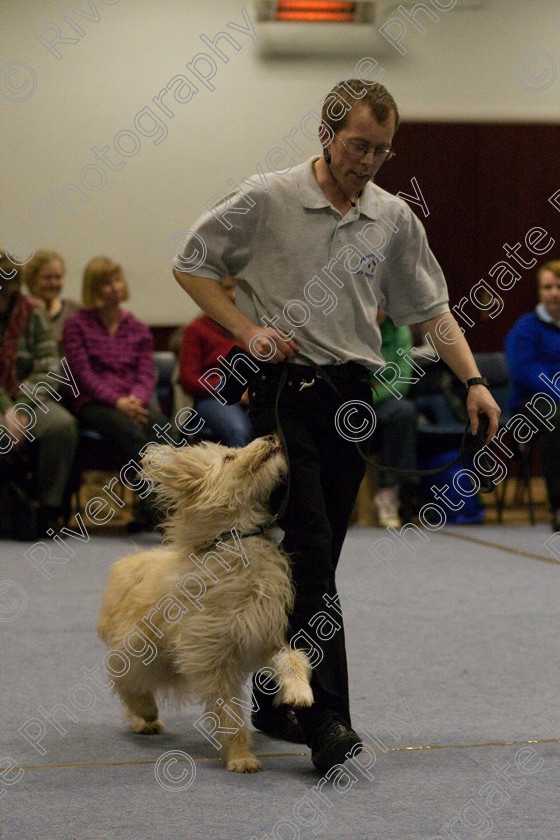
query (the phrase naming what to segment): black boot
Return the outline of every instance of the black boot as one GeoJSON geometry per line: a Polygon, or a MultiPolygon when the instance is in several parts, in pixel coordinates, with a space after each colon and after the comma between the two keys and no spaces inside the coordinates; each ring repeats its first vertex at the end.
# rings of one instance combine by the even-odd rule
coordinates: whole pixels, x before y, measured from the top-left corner
{"type": "Polygon", "coordinates": [[[294,743],[306,743],[306,738],[297,720],[295,712],[292,707],[286,705],[282,705],[267,711],[262,709],[252,713],[251,720],[254,727],[270,737],[294,743]]]}
{"type": "Polygon", "coordinates": [[[302,729],[297,720],[294,709],[290,706],[283,704],[279,706],[273,706],[274,696],[263,692],[258,686],[254,677],[253,679],[253,697],[255,704],[258,708],[252,713],[251,720],[254,727],[270,737],[295,743],[306,743],[306,738],[302,729]]]}

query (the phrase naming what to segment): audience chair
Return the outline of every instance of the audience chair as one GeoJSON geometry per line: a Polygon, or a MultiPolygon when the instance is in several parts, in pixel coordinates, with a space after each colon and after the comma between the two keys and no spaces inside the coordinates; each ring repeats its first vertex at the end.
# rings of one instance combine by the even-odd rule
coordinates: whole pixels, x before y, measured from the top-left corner
{"type": "MultiPolygon", "coordinates": [[[[510,433],[504,441],[514,454],[513,459],[507,459],[508,474],[497,487],[495,493],[496,508],[498,522],[502,522],[507,487],[512,471],[517,471],[514,504],[521,507],[526,501],[531,526],[535,524],[535,511],[532,491],[533,465],[535,453],[534,439],[525,444],[517,444],[510,433]]],[[[493,395],[502,410],[500,418],[500,426],[504,427],[511,415],[510,403],[511,391],[511,381],[505,353],[474,354],[481,373],[488,378],[493,395]]]]}
{"type": "Polygon", "coordinates": [[[175,354],[170,351],[156,351],[154,354],[154,360],[158,374],[158,378],[156,388],[156,395],[161,409],[166,415],[172,419],[174,415],[174,388],[173,377],[177,362],[175,354]]]}
{"type": "Polygon", "coordinates": [[[467,420],[464,402],[460,397],[455,401],[452,386],[453,375],[442,361],[429,362],[423,367],[424,373],[412,387],[408,397],[415,400],[418,410],[417,445],[419,460],[435,455],[459,449],[467,420]]]}
{"type": "Polygon", "coordinates": [[[502,411],[500,418],[500,425],[505,425],[510,414],[511,383],[509,370],[504,352],[491,352],[485,353],[474,354],[474,357],[482,376],[488,380],[490,389],[494,398],[500,407],[502,411]]]}
{"type": "MultiPolygon", "coordinates": [[[[419,407],[418,444],[419,458],[459,449],[467,420],[466,409],[460,417],[461,407],[465,407],[460,388],[450,388],[452,374],[442,362],[428,364],[425,368],[425,373],[411,393],[419,407]]],[[[516,500],[520,505],[526,497],[531,525],[535,523],[535,514],[531,483],[534,448],[532,444],[518,445],[509,434],[505,443],[514,453],[514,458],[507,462],[508,474],[497,487],[494,495],[498,522],[502,523],[508,477],[519,462],[521,489],[516,494],[516,500]]],[[[501,352],[473,354],[482,375],[487,378],[491,392],[501,409],[500,426],[504,427],[511,415],[510,406],[511,384],[505,353],[501,352]]]]}
{"type": "Polygon", "coordinates": [[[527,443],[516,443],[510,435],[507,440],[507,445],[514,453],[514,458],[508,465],[508,473],[501,483],[497,486],[495,493],[497,517],[499,524],[503,519],[503,511],[505,507],[505,499],[507,483],[511,475],[511,467],[519,462],[519,473],[515,476],[516,482],[513,505],[520,507],[524,505],[526,500],[530,523],[532,525],[536,525],[535,509],[532,491],[532,480],[534,473],[533,466],[536,450],[533,439],[527,443]]]}
{"type": "MultiPolygon", "coordinates": [[[[495,496],[497,519],[500,524],[503,520],[503,514],[507,485],[512,471],[519,463],[519,475],[516,479],[517,483],[514,501],[516,505],[522,506],[526,497],[530,522],[535,525],[535,516],[532,492],[532,465],[534,450],[532,441],[526,444],[517,444],[509,434],[505,443],[514,453],[514,458],[509,460],[506,464],[508,472],[504,479],[496,486],[495,496]]],[[[510,404],[511,392],[511,381],[505,353],[501,352],[475,354],[475,358],[482,375],[488,379],[491,391],[502,412],[500,416],[500,427],[504,427],[511,414],[510,404]]]]}

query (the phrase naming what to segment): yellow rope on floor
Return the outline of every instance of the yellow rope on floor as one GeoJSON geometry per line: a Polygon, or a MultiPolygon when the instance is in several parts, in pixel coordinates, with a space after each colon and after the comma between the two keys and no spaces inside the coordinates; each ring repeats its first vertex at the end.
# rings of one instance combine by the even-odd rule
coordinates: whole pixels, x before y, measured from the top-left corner
{"type": "MultiPolygon", "coordinates": [[[[462,749],[488,747],[495,747],[515,745],[540,744],[556,743],[560,740],[556,738],[545,739],[514,741],[497,741],[481,743],[467,744],[431,745],[420,745],[412,746],[375,749],[372,751],[382,753],[397,751],[414,751],[444,749],[462,749]]],[[[136,766],[149,765],[156,765],[158,760],[145,760],[143,761],[133,761],[44,765],[35,765],[5,768],[0,767],[0,773],[6,770],[19,771],[83,768],[96,767],[136,766]]],[[[258,758],[309,756],[309,752],[270,753],[258,754],[258,758]]],[[[175,758],[174,762],[181,763],[189,762],[201,763],[221,761],[221,757],[192,759],[190,756],[188,759],[175,758]]]]}
{"type": "Polygon", "coordinates": [[[560,565],[560,560],[540,555],[522,551],[510,547],[504,546],[488,541],[479,539],[465,535],[459,534],[453,531],[447,530],[441,530],[437,532],[443,536],[451,537],[487,547],[493,548],[508,553],[536,560],[553,564],[560,565]]]}

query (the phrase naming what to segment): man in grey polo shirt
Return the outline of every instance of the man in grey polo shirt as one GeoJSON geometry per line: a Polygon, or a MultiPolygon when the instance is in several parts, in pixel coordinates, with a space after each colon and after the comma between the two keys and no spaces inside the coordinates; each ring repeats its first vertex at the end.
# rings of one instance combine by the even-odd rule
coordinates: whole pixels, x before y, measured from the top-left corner
{"type": "MultiPolygon", "coordinates": [[[[320,133],[323,155],[276,173],[258,173],[201,217],[192,227],[173,263],[175,278],[208,315],[223,325],[258,360],[267,362],[251,390],[251,419],[257,435],[275,431],[278,418],[286,442],[290,473],[287,507],[281,523],[285,533],[283,545],[292,558],[296,600],[291,620],[292,636],[313,646],[316,661],[312,680],[315,702],[311,709],[297,710],[297,718],[317,769],[325,771],[359,751],[361,741],[351,727],[344,634],[335,584],[335,571],[365,464],[355,444],[356,430],[368,417],[348,414],[346,428],[336,418],[341,405],[357,409],[371,403],[370,374],[384,366],[376,312],[379,304],[398,326],[420,322],[445,361],[468,387],[467,407],[474,433],[481,413],[489,416],[489,438],[497,431],[499,409],[483,382],[464,336],[449,312],[447,291],[442,272],[428,246],[423,226],[406,203],[371,183],[376,172],[392,154],[391,143],[398,124],[397,105],[383,86],[351,80],[338,84],[325,98],[320,133]],[[218,285],[228,276],[237,277],[237,305],[230,303],[218,285]],[[283,368],[288,371],[277,401],[283,368]]],[[[272,734],[288,734],[291,710],[272,710],[271,699],[260,693],[258,727],[272,734]]]]}

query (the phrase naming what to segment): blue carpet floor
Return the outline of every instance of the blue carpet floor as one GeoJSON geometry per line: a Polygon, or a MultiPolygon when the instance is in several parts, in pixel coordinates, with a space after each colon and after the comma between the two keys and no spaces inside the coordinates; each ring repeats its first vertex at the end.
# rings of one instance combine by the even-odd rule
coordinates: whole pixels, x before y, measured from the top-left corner
{"type": "MultiPolygon", "coordinates": [[[[560,778],[559,630],[560,562],[547,546],[552,532],[545,525],[533,527],[452,526],[435,533],[393,535],[377,529],[350,530],[340,567],[339,586],[346,620],[354,725],[371,749],[345,773],[322,779],[312,768],[307,748],[254,735],[255,752],[262,757],[265,771],[248,777],[226,772],[215,750],[193,726],[202,709],[163,707],[166,732],[152,739],[132,734],[125,725],[118,702],[107,690],[102,668],[103,648],[94,631],[103,583],[111,563],[134,545],[131,538],[94,536],[86,543],[70,542],[75,556],[60,551],[58,563],[32,565],[24,555],[30,546],[0,541],[0,591],[2,731],[0,738],[0,839],[11,840],[248,840],[325,838],[331,840],[477,840],[481,838],[556,840],[560,837],[558,794],[560,778]]],[[[143,548],[158,541],[148,534],[134,541],[143,548]]]]}

